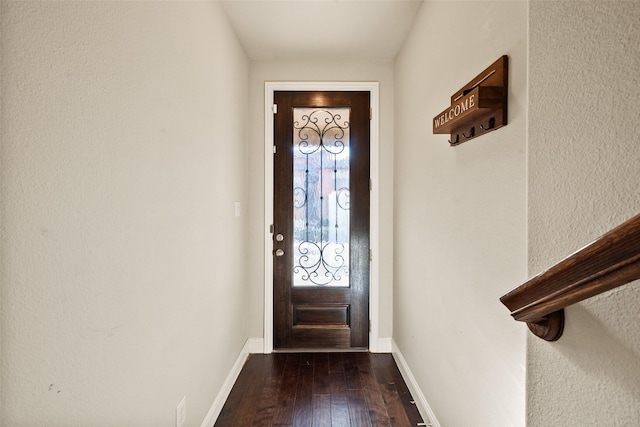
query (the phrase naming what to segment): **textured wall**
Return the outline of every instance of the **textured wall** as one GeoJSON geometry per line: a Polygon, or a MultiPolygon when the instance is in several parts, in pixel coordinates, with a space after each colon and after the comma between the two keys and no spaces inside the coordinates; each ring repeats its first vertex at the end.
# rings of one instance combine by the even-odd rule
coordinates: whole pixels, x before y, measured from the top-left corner
{"type": "MultiPolygon", "coordinates": [[[[560,2],[532,1],[530,5],[529,195],[529,268],[532,275],[563,258],[640,211],[640,138],[637,133],[640,114],[636,95],[640,82],[640,2],[560,2]]],[[[528,421],[529,426],[638,425],[640,414],[640,284],[636,282],[598,296],[567,309],[564,336],[554,344],[528,336],[528,421]]]]}
{"type": "Polygon", "coordinates": [[[436,1],[424,3],[414,23],[414,27],[396,62],[395,74],[394,293],[394,338],[410,367],[428,402],[442,426],[524,426],[525,412],[525,327],[514,322],[498,298],[526,278],[526,2],[450,2],[436,1]],[[509,125],[454,148],[447,143],[447,135],[432,135],[432,118],[448,106],[451,95],[503,54],[509,55],[509,125]]]}
{"type": "MultiPolygon", "coordinates": [[[[380,113],[380,159],[379,163],[380,187],[380,205],[379,209],[380,235],[379,337],[384,338],[391,338],[392,330],[393,219],[393,64],[388,62],[341,61],[257,61],[251,63],[250,78],[250,118],[251,126],[249,158],[250,168],[250,242],[262,242],[264,233],[264,81],[379,81],[380,113]]],[[[263,247],[260,243],[250,246],[250,250],[251,316],[251,336],[260,338],[263,334],[264,302],[264,260],[263,247]]]]}
{"type": "Polygon", "coordinates": [[[10,2],[2,2],[2,114],[0,124],[2,143],[1,301],[3,426],[174,426],[176,404],[187,395],[187,426],[199,426],[249,333],[243,306],[248,298],[244,278],[244,217],[234,218],[234,201],[246,202],[246,158],[244,114],[247,106],[248,63],[217,4],[201,2],[10,2]]]}

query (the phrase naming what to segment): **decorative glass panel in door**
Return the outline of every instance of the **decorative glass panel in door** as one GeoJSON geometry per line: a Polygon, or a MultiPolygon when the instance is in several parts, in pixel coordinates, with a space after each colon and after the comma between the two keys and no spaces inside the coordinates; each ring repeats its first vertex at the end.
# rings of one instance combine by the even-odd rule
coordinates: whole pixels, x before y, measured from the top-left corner
{"type": "Polygon", "coordinates": [[[349,286],[349,195],[349,116],[350,110],[346,108],[294,108],[293,141],[293,204],[294,236],[293,247],[294,253],[293,286],[349,286]]]}

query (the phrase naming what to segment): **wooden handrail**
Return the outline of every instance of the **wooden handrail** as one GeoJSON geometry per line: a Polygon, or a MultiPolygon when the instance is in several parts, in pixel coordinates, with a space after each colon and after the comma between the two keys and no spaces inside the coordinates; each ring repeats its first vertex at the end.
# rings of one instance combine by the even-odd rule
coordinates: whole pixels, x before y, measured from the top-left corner
{"type": "Polygon", "coordinates": [[[499,299],[510,311],[515,320],[526,322],[529,328],[535,335],[548,341],[555,341],[561,337],[564,325],[564,308],[578,302],[640,278],[640,215],[637,215],[599,238],[503,296],[499,299]]]}

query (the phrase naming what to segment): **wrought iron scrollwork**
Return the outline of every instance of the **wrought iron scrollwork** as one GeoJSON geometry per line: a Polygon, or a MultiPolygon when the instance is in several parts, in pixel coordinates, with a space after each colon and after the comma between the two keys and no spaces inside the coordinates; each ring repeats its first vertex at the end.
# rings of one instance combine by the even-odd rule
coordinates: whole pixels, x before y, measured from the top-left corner
{"type": "Polygon", "coordinates": [[[315,285],[322,286],[326,286],[336,282],[340,282],[343,278],[347,278],[349,273],[349,268],[343,255],[345,251],[345,245],[334,243],[320,243],[305,241],[298,244],[298,250],[301,255],[297,263],[294,267],[294,273],[300,274],[300,278],[304,281],[309,281],[315,285]]]}

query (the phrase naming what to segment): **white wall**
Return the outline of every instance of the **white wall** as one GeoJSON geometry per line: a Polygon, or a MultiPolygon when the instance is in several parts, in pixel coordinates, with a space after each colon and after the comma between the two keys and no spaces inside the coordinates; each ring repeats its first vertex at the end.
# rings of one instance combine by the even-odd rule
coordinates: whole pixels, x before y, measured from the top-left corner
{"type": "Polygon", "coordinates": [[[263,248],[265,203],[264,196],[264,81],[379,81],[380,102],[380,162],[379,166],[380,196],[380,243],[379,336],[383,338],[391,337],[392,329],[393,219],[393,62],[333,61],[282,61],[255,61],[250,64],[250,110],[249,167],[250,209],[249,239],[252,243],[249,248],[249,280],[251,288],[250,333],[252,337],[262,337],[264,320],[264,252],[263,248]]]}
{"type": "MultiPolygon", "coordinates": [[[[530,41],[529,200],[529,267],[531,275],[539,272],[640,212],[640,141],[638,130],[640,115],[636,94],[640,85],[640,4],[636,2],[561,2],[531,1],[529,14],[530,41]]],[[[548,343],[530,335],[528,339],[528,426],[637,425],[640,415],[640,282],[635,282],[567,308],[565,332],[558,342],[548,343]]]]}
{"type": "Polygon", "coordinates": [[[245,217],[234,218],[234,201],[247,202],[245,112],[247,108],[248,62],[217,4],[209,2],[2,2],[2,112],[1,121],[2,243],[1,247],[2,315],[2,426],[174,426],[177,402],[187,395],[187,426],[200,425],[248,335],[245,276],[245,217]]]}
{"type": "Polygon", "coordinates": [[[395,68],[394,297],[394,339],[412,371],[429,405],[442,426],[522,426],[525,421],[525,327],[514,322],[498,298],[526,279],[526,26],[527,6],[525,2],[460,2],[428,1],[422,5],[411,33],[397,59],[395,68]],[[509,55],[509,118],[507,126],[454,148],[448,145],[448,135],[432,135],[432,118],[449,106],[450,96],[503,54],[509,55]]]}

